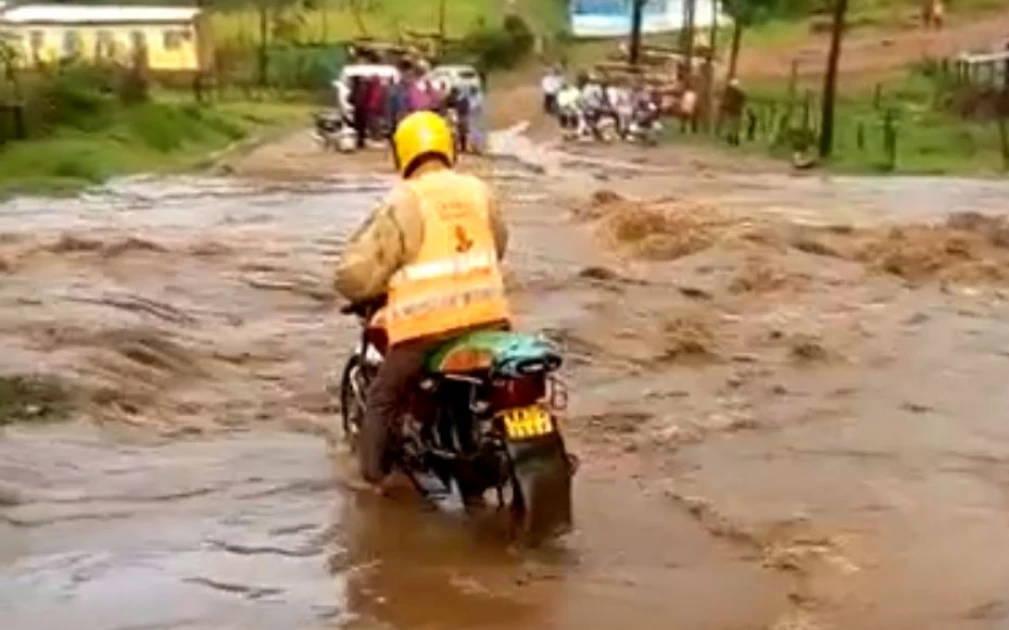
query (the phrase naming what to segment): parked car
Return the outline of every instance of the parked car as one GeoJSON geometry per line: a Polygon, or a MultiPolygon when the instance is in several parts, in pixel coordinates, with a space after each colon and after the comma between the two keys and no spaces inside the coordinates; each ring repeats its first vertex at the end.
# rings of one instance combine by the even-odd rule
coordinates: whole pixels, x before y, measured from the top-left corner
{"type": "Polygon", "coordinates": [[[388,78],[398,82],[400,75],[400,71],[396,66],[388,64],[351,64],[343,67],[339,76],[332,84],[337,94],[337,104],[341,111],[349,116],[353,108],[349,101],[350,93],[350,83],[353,78],[376,76],[382,78],[388,78]]]}
{"type": "Polygon", "coordinates": [[[428,75],[431,80],[443,84],[447,84],[447,87],[458,87],[462,88],[473,87],[479,90],[483,90],[483,85],[479,74],[471,65],[439,65],[432,69],[428,75]]]}

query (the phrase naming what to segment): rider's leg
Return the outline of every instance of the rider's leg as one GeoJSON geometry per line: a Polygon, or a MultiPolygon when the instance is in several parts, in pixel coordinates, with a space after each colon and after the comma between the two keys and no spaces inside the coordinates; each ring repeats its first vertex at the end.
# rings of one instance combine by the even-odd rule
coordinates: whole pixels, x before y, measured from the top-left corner
{"type": "Polygon", "coordinates": [[[426,339],[419,339],[396,345],[388,351],[367,393],[367,403],[360,435],[359,449],[361,476],[370,483],[379,483],[389,471],[384,469],[383,460],[390,430],[397,421],[402,409],[402,404],[421,375],[427,356],[437,343],[426,339]]]}

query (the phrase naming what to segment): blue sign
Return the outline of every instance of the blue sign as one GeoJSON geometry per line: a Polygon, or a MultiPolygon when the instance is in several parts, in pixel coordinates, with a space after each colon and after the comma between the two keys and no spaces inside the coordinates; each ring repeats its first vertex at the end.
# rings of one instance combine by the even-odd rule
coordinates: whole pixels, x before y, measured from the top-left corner
{"type": "MultiPolygon", "coordinates": [[[[569,8],[572,33],[577,37],[626,37],[631,29],[632,0],[570,0],[569,8]]],[[[682,28],[683,18],[683,0],[647,0],[643,9],[642,31],[650,34],[674,31],[682,28]]],[[[696,0],[695,24],[699,27],[710,25],[714,9],[712,0],[696,0]]]]}
{"type": "MultiPolygon", "coordinates": [[[[573,0],[571,4],[571,15],[589,15],[619,17],[629,17],[631,13],[631,0],[573,0]]],[[[655,15],[663,13],[665,3],[660,0],[648,0],[644,7],[644,15],[655,15]]]]}

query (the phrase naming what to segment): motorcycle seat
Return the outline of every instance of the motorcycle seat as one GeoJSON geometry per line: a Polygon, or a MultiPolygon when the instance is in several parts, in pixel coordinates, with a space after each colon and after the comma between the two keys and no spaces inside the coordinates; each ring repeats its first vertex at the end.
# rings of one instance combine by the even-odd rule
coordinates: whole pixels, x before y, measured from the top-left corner
{"type": "Polygon", "coordinates": [[[429,358],[426,366],[429,373],[449,375],[456,374],[489,373],[493,376],[514,377],[555,371],[561,366],[562,359],[559,349],[551,342],[539,336],[508,331],[494,330],[483,330],[465,334],[449,341],[434,352],[429,358]]]}

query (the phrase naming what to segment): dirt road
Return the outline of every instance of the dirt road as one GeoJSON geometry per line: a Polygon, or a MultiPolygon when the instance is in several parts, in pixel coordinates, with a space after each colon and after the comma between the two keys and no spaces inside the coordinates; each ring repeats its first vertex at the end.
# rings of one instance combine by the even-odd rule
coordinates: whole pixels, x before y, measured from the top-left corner
{"type": "Polygon", "coordinates": [[[8,427],[0,437],[0,621],[5,629],[404,628],[955,628],[995,627],[1009,619],[1009,567],[998,554],[1008,546],[1009,433],[1003,377],[1009,333],[1009,226],[962,212],[1005,211],[1009,190],[1003,183],[964,181],[794,178],[784,174],[644,167],[634,157],[567,156],[503,135],[498,145],[522,158],[467,162],[497,185],[514,232],[508,279],[524,329],[545,331],[564,344],[573,399],[565,425],[585,464],[577,483],[578,532],[555,549],[531,556],[510,554],[495,522],[354,495],[342,482],[348,460],[329,446],[335,418],[325,383],[353,337],[353,323],[334,313],[327,272],[345,237],[389,186],[389,176],[370,170],[382,157],[319,158],[298,138],[227,165],[232,175],[128,180],[71,200],[18,199],[0,207],[4,373],[42,373],[73,392],[77,418],[61,425],[8,427]],[[278,165],[278,149],[294,171],[319,175],[294,181],[278,165]]]}
{"type": "MultiPolygon", "coordinates": [[[[859,82],[906,71],[907,67],[925,58],[941,59],[951,57],[965,51],[991,52],[1003,49],[1009,42],[1009,11],[1000,10],[982,16],[953,14],[945,28],[939,31],[926,31],[915,22],[909,21],[906,27],[899,29],[863,28],[853,29],[844,39],[840,70],[843,82],[859,82]]],[[[799,42],[793,41],[744,48],[739,63],[739,73],[745,79],[784,78],[790,75],[792,60],[799,59],[799,75],[808,78],[822,76],[829,44],[829,32],[808,35],[799,42]]]]}

